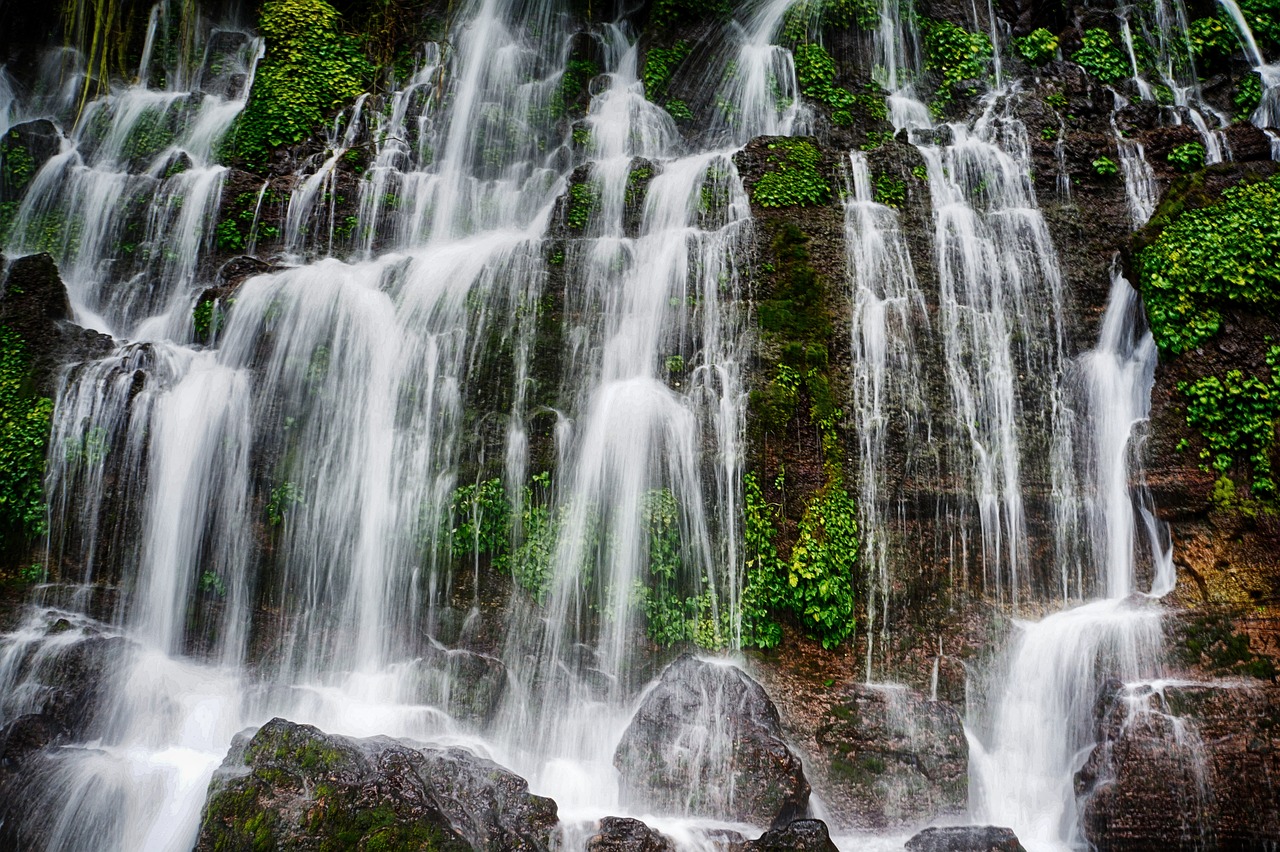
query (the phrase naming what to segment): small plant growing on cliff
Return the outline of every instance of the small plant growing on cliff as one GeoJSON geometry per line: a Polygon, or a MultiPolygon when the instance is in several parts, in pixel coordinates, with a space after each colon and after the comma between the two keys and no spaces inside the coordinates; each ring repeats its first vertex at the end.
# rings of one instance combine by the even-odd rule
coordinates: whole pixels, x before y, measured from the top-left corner
{"type": "Polygon", "coordinates": [[[1058,47],[1058,37],[1045,28],[1038,28],[1026,36],[1014,40],[1015,47],[1019,55],[1030,64],[1036,66],[1044,65],[1055,58],[1058,47]]]}
{"type": "Polygon", "coordinates": [[[1256,72],[1251,72],[1241,79],[1237,89],[1233,96],[1233,101],[1237,110],[1236,117],[1237,121],[1248,121],[1261,102],[1262,90],[1260,78],[1256,72]]]}
{"type": "Polygon", "coordinates": [[[771,167],[756,183],[752,190],[752,199],[763,207],[805,206],[827,203],[830,199],[830,186],[819,170],[822,155],[808,139],[777,139],[768,144],[769,155],[766,160],[771,167]]]}
{"type": "Polygon", "coordinates": [[[687,41],[679,40],[669,48],[651,47],[646,53],[642,77],[646,98],[658,104],[666,96],[670,79],[675,69],[689,56],[691,49],[687,41]]]}
{"type": "Polygon", "coordinates": [[[879,173],[874,180],[874,199],[877,203],[896,208],[900,208],[906,200],[906,185],[904,181],[892,175],[885,173],[879,173]]]}
{"type": "Polygon", "coordinates": [[[941,78],[936,100],[940,103],[949,102],[953,95],[959,93],[973,95],[977,93],[972,82],[985,79],[988,60],[993,56],[991,40],[985,33],[972,33],[953,23],[942,20],[925,20],[925,64],[927,69],[939,73],[941,78]]]}
{"type": "Polygon", "coordinates": [[[1116,176],[1119,172],[1119,168],[1116,162],[1109,157],[1103,156],[1092,161],[1092,167],[1096,175],[1103,178],[1108,178],[1116,176]]]}
{"type": "Polygon", "coordinates": [[[273,526],[277,526],[281,524],[287,519],[288,513],[294,506],[305,503],[304,493],[300,486],[290,481],[286,481],[272,489],[266,508],[269,523],[273,526]]]}
{"type": "Polygon", "coordinates": [[[1082,39],[1082,47],[1072,55],[1072,59],[1087,72],[1105,84],[1110,85],[1129,76],[1131,69],[1108,31],[1098,28],[1086,30],[1082,39]]]}
{"type": "Polygon", "coordinates": [[[566,216],[567,225],[572,230],[581,232],[585,230],[599,202],[600,194],[600,188],[594,183],[589,181],[575,184],[570,188],[568,209],[566,216]]]}
{"type": "Polygon", "coordinates": [[[12,539],[34,539],[46,531],[46,509],[43,490],[46,451],[50,430],[53,405],[51,400],[33,395],[28,388],[30,368],[24,343],[17,333],[7,327],[0,327],[0,424],[4,428],[0,432],[0,528],[12,539]]]}
{"type": "Polygon", "coordinates": [[[1205,163],[1206,153],[1204,146],[1198,142],[1187,142],[1172,149],[1167,158],[1169,163],[1179,172],[1186,173],[1197,170],[1203,167],[1205,163]]]}

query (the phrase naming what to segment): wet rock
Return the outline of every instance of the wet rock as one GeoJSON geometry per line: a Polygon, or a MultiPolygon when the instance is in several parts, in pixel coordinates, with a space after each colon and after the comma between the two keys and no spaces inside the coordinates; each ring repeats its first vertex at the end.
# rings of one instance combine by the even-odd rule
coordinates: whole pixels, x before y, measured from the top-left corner
{"type": "Polygon", "coordinates": [[[453,649],[433,649],[425,657],[425,662],[436,672],[444,672],[442,703],[449,714],[455,718],[482,724],[491,720],[505,691],[508,671],[501,661],[493,657],[465,650],[453,649]]]}
{"type": "Polygon", "coordinates": [[[732,665],[702,661],[686,654],[671,664],[644,698],[615,753],[614,763],[621,773],[623,798],[629,804],[668,813],[687,814],[765,825],[784,824],[806,813],[810,791],[799,757],[783,742],[778,711],[759,684],[732,665]]]}
{"type": "Polygon", "coordinates": [[[961,718],[948,704],[932,701],[909,689],[857,685],[849,687],[842,700],[833,707],[830,721],[818,728],[815,738],[830,760],[828,776],[831,802],[853,825],[864,828],[883,828],[922,822],[945,816],[962,814],[967,808],[967,746],[961,718]]]}
{"type": "Polygon", "coordinates": [[[601,821],[598,832],[587,841],[587,852],[675,852],[676,847],[670,839],[638,820],[629,818],[605,817],[601,821]]]}
{"type": "Polygon", "coordinates": [[[0,138],[0,159],[6,166],[0,170],[0,200],[18,199],[25,191],[36,174],[48,160],[59,152],[61,144],[61,134],[50,120],[38,119],[17,124],[0,138]]]}
{"type": "Polygon", "coordinates": [[[1280,835],[1280,687],[1261,683],[1252,687],[1211,684],[1167,685],[1157,691],[1146,685],[1118,687],[1101,703],[1100,740],[1075,779],[1085,839],[1096,849],[1155,850],[1182,848],[1260,849],[1280,835]]]}
{"type": "Polygon", "coordinates": [[[952,826],[927,828],[912,837],[905,845],[906,852],[1026,852],[1012,829],[992,826],[952,826]]]}
{"type": "Polygon", "coordinates": [[[498,765],[463,750],[417,747],[387,738],[358,739],[326,734],[315,728],[274,718],[251,737],[238,735],[222,765],[211,781],[196,849],[257,848],[428,848],[438,850],[500,849],[527,852],[550,849],[557,819],[555,802],[529,793],[527,782],[498,765]]]}
{"type": "Polygon", "coordinates": [[[744,848],[744,852],[838,852],[837,848],[830,839],[828,828],[823,821],[814,819],[801,819],[792,821],[784,827],[771,829],[755,840],[747,843],[744,848]]]}
{"type": "Polygon", "coordinates": [[[56,389],[56,376],[63,365],[102,356],[111,351],[115,344],[110,337],[75,325],[71,322],[72,312],[66,289],[60,278],[56,264],[49,254],[39,254],[18,258],[7,264],[3,280],[3,294],[0,298],[0,325],[10,328],[22,338],[31,364],[34,390],[41,395],[52,395],[56,389]]]}
{"type": "Polygon", "coordinates": [[[210,35],[206,51],[206,63],[201,69],[198,89],[205,94],[227,98],[232,98],[238,95],[244,83],[244,73],[238,58],[247,46],[250,38],[247,33],[229,30],[214,30],[210,35]]]}
{"type": "Polygon", "coordinates": [[[54,717],[43,714],[27,714],[17,718],[0,730],[0,769],[8,771],[19,769],[32,754],[65,741],[68,735],[67,730],[54,717]]]}
{"type": "Polygon", "coordinates": [[[72,636],[55,623],[50,629],[51,637],[23,648],[17,664],[15,681],[23,684],[22,692],[0,698],[0,707],[9,712],[35,712],[53,721],[73,739],[79,741],[93,738],[101,733],[99,717],[108,686],[108,675],[119,668],[130,647],[129,640],[118,636],[72,636]]]}

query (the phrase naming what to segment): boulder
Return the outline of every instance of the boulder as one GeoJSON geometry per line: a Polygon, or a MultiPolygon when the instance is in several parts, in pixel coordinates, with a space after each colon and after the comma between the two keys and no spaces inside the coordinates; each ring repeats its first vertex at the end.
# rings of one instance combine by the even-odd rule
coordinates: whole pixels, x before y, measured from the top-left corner
{"type": "Polygon", "coordinates": [[[605,817],[601,821],[598,831],[587,841],[587,852],[675,852],[676,847],[670,839],[638,820],[629,818],[605,817]]]}
{"type": "Polygon", "coordinates": [[[1026,852],[1012,829],[992,826],[950,826],[927,828],[912,837],[905,845],[906,852],[1026,852]]]}
{"type": "Polygon", "coordinates": [[[734,666],[684,655],[671,664],[644,696],[615,753],[614,763],[621,773],[623,799],[629,806],[663,813],[700,816],[766,826],[784,824],[807,813],[810,789],[799,758],[783,740],[778,711],[758,683],[734,666]]]}
{"type": "Polygon", "coordinates": [[[870,829],[898,827],[966,813],[968,794],[968,750],[961,717],[952,707],[905,688],[851,685],[832,709],[829,721],[819,727],[814,736],[828,758],[828,788],[823,794],[856,827],[870,829]]]}
{"type": "Polygon", "coordinates": [[[552,800],[530,794],[526,781],[498,765],[458,748],[441,749],[417,746],[386,738],[358,739],[326,734],[313,727],[274,718],[251,736],[239,735],[210,784],[196,849],[259,848],[429,848],[435,850],[511,850],[515,852],[538,852],[551,849],[557,822],[556,805],[552,800]]]}
{"type": "Polygon", "coordinates": [[[1280,686],[1257,681],[1255,686],[1241,686],[1237,683],[1121,686],[1112,683],[1100,703],[1099,742],[1074,780],[1085,839],[1096,849],[1151,850],[1185,848],[1261,848],[1280,837],[1280,686]]]}
{"type": "Polygon", "coordinates": [[[744,852],[838,852],[837,848],[831,840],[827,826],[823,821],[815,819],[800,819],[792,821],[785,826],[771,829],[755,840],[748,842],[744,848],[744,852]]]}

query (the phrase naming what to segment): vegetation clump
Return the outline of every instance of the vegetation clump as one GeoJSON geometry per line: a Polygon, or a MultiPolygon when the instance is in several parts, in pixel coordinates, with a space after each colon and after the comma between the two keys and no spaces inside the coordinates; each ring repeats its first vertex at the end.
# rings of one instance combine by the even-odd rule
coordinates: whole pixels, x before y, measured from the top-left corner
{"type": "Polygon", "coordinates": [[[43,480],[53,405],[50,399],[34,395],[30,390],[30,366],[23,341],[12,329],[0,326],[0,423],[3,427],[0,439],[0,529],[9,548],[17,547],[46,533],[46,508],[43,489],[43,480]]]}
{"type": "Polygon", "coordinates": [[[1168,161],[1179,172],[1186,173],[1197,170],[1203,167],[1205,163],[1206,153],[1204,146],[1198,142],[1187,142],[1172,149],[1168,156],[1168,161]]]}
{"type": "Polygon", "coordinates": [[[1042,66],[1055,58],[1059,44],[1058,37],[1043,27],[1035,30],[1026,36],[1014,40],[1014,46],[1020,56],[1032,66],[1042,66]]]}
{"type": "Polygon", "coordinates": [[[836,64],[828,51],[820,44],[805,43],[797,46],[794,52],[795,66],[800,90],[806,97],[824,104],[831,109],[831,121],[835,126],[844,127],[853,125],[855,120],[855,110],[870,121],[884,121],[887,117],[884,95],[876,86],[869,84],[864,92],[856,93],[835,84],[836,64]]]}
{"type": "Polygon", "coordinates": [[[767,161],[771,167],[756,183],[752,190],[752,198],[759,205],[771,208],[825,204],[830,200],[831,189],[827,180],[820,171],[821,155],[817,148],[809,140],[801,138],[778,138],[768,144],[769,155],[767,161]]]}
{"type": "Polygon", "coordinates": [[[335,110],[365,90],[365,82],[372,75],[372,66],[362,53],[357,39],[340,31],[338,12],[326,0],[268,0],[263,7],[258,27],[266,42],[266,51],[257,68],[249,100],[228,137],[229,155],[252,168],[261,168],[274,148],[303,141],[335,110]]]}
{"type": "Polygon", "coordinates": [[[1129,76],[1132,70],[1112,37],[1106,30],[1099,28],[1091,28],[1084,33],[1082,47],[1073,53],[1072,58],[1080,67],[1106,85],[1110,85],[1129,76]]]}
{"type": "Polygon", "coordinates": [[[977,91],[973,83],[986,77],[987,62],[993,55],[992,43],[986,33],[972,33],[949,21],[932,19],[924,21],[925,45],[925,68],[940,75],[940,83],[936,97],[938,103],[945,104],[956,94],[975,95],[977,91]]]}
{"type": "Polygon", "coordinates": [[[671,77],[675,69],[689,56],[691,49],[687,41],[679,40],[670,47],[652,47],[646,52],[642,77],[646,98],[655,103],[661,103],[666,96],[671,77]]]}
{"type": "Polygon", "coordinates": [[[588,181],[574,184],[570,188],[566,219],[568,226],[571,230],[580,232],[585,230],[600,200],[600,188],[596,183],[588,181]]]}
{"type": "Polygon", "coordinates": [[[1116,176],[1119,172],[1119,168],[1116,162],[1109,157],[1103,156],[1092,161],[1092,167],[1096,176],[1107,178],[1116,176]]]}
{"type": "Polygon", "coordinates": [[[1224,308],[1236,305],[1268,315],[1280,310],[1280,183],[1280,175],[1226,189],[1214,204],[1180,214],[1153,242],[1139,253],[1138,264],[1141,288],[1154,338],[1164,353],[1175,354],[1195,348],[1218,332],[1224,308]]]}

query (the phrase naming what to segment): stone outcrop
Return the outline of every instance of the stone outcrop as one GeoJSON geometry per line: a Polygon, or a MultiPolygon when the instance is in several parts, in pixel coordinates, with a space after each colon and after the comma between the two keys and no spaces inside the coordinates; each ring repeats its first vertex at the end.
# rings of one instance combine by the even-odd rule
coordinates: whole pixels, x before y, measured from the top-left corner
{"type": "Polygon", "coordinates": [[[760,685],[735,666],[703,661],[686,654],[670,665],[643,699],[613,758],[621,774],[623,798],[630,805],[673,814],[693,813],[701,816],[764,825],[785,824],[806,813],[810,791],[800,760],[783,739],[777,710],[760,685]]]}
{"type": "Polygon", "coordinates": [[[529,794],[527,782],[498,765],[460,749],[421,748],[386,738],[356,739],[326,734],[313,727],[274,718],[252,736],[239,735],[211,782],[196,850],[207,851],[231,848],[423,848],[438,850],[511,850],[515,852],[538,852],[551,849],[558,817],[552,800],[529,794]]]}
{"type": "Polygon", "coordinates": [[[990,826],[951,826],[927,828],[912,837],[905,845],[906,852],[1025,852],[1015,833],[1009,828],[990,826]]]}
{"type": "Polygon", "coordinates": [[[785,826],[771,829],[755,840],[747,843],[743,848],[743,852],[838,852],[837,848],[831,840],[826,823],[816,819],[793,820],[785,826]]]}
{"type": "Polygon", "coordinates": [[[821,759],[828,762],[826,795],[845,818],[858,827],[874,829],[907,825],[963,813],[967,806],[967,746],[961,718],[948,704],[931,700],[906,688],[856,685],[847,688],[843,696],[829,711],[829,721],[817,730],[816,741],[824,752],[821,759]]]}
{"type": "Polygon", "coordinates": [[[1238,849],[1261,848],[1280,837],[1280,738],[1280,687],[1259,682],[1245,687],[1232,683],[1165,685],[1158,692],[1145,685],[1129,688],[1114,685],[1101,702],[1100,741],[1075,779],[1083,828],[1088,843],[1099,850],[1238,849]]]}
{"type": "Polygon", "coordinates": [[[587,852],[675,852],[675,845],[669,838],[637,819],[614,817],[605,817],[601,822],[598,831],[587,841],[587,852]]]}

